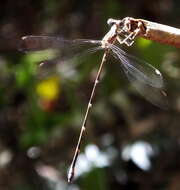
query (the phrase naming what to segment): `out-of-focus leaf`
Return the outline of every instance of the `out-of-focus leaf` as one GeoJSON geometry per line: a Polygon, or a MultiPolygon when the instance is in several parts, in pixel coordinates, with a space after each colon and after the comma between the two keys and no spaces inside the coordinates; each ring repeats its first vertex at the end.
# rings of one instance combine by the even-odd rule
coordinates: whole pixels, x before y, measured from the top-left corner
{"type": "Polygon", "coordinates": [[[56,57],[58,52],[57,51],[52,49],[50,49],[41,51],[30,52],[23,57],[22,62],[29,63],[39,63],[45,60],[49,60],[54,58],[56,57]]]}
{"type": "Polygon", "coordinates": [[[14,69],[16,74],[16,78],[18,86],[20,86],[20,87],[28,85],[30,83],[31,83],[33,76],[36,75],[39,64],[46,60],[52,59],[56,57],[56,51],[52,50],[43,50],[45,51],[31,52],[29,53],[24,55],[20,62],[14,69]]]}
{"type": "Polygon", "coordinates": [[[149,47],[152,43],[152,41],[144,39],[145,38],[138,38],[137,42],[137,46],[139,46],[139,48],[148,48],[148,45],[149,47]]]}
{"type": "Polygon", "coordinates": [[[87,174],[82,180],[83,180],[82,185],[82,189],[88,190],[92,190],[93,187],[93,190],[108,190],[107,179],[105,174],[105,170],[101,168],[95,168],[88,173],[87,174]],[[90,184],[92,185],[89,185],[90,184]]]}
{"type": "Polygon", "coordinates": [[[138,39],[136,44],[135,44],[138,48],[139,49],[139,53],[141,56],[140,58],[144,60],[150,64],[151,64],[157,68],[161,67],[160,66],[163,62],[165,55],[170,51],[174,51],[172,50],[176,49],[170,46],[169,46],[154,42],[145,39],[139,38],[141,39],[138,39]]]}

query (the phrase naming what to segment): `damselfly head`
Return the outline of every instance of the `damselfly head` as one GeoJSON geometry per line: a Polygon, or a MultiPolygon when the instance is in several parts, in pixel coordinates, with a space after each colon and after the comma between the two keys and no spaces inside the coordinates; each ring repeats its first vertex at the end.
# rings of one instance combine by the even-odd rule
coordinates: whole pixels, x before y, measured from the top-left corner
{"type": "Polygon", "coordinates": [[[110,26],[115,25],[113,24],[119,25],[121,25],[119,24],[123,21],[119,20],[110,18],[110,19],[107,20],[107,24],[110,26]]]}
{"type": "Polygon", "coordinates": [[[110,18],[110,19],[107,20],[107,24],[110,26],[111,26],[116,23],[115,19],[110,18]]]}

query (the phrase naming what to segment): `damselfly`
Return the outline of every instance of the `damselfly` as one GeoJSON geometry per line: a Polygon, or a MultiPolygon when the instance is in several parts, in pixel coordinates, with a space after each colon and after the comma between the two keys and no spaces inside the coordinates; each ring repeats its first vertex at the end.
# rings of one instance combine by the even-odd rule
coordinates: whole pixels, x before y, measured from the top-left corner
{"type": "Polygon", "coordinates": [[[125,30],[122,24],[121,20],[108,19],[108,24],[111,25],[111,29],[109,31],[102,40],[91,40],[87,39],[69,40],[65,40],[58,37],[44,36],[26,36],[22,37],[21,50],[26,51],[34,51],[49,48],[59,48],[63,51],[64,48],[71,48],[76,49],[83,45],[95,46],[87,51],[90,52],[95,52],[104,49],[104,53],[94,84],[90,97],[86,111],[83,121],[79,138],[76,148],[74,156],[70,168],[68,175],[68,182],[71,182],[74,176],[74,172],[77,159],[80,149],[81,142],[83,134],[86,128],[86,124],[89,113],[92,106],[92,101],[95,94],[96,87],[99,81],[100,75],[104,64],[108,55],[111,54],[115,59],[119,61],[122,68],[127,77],[132,84],[137,90],[141,94],[149,101],[154,104],[162,108],[166,108],[167,105],[166,94],[164,91],[164,87],[163,78],[159,70],[145,62],[140,60],[135,57],[128,54],[124,51],[114,44],[117,40],[120,44],[125,44],[128,46],[132,45],[137,34],[139,30],[135,30],[131,32],[125,30]]]}

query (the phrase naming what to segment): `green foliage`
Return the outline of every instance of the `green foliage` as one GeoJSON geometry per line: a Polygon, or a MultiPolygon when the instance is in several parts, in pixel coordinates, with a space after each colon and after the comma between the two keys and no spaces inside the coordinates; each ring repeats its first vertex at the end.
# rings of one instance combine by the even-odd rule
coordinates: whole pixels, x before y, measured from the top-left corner
{"type": "Polygon", "coordinates": [[[92,186],[94,189],[95,190],[105,190],[109,189],[107,183],[106,178],[106,174],[104,169],[99,168],[96,168],[92,169],[87,175],[86,174],[82,180],[82,189],[87,190],[91,190],[92,186]],[[90,183],[91,185],[91,186],[89,185],[90,183]]]}
{"type": "Polygon", "coordinates": [[[139,50],[141,55],[142,55],[142,59],[146,60],[155,67],[159,68],[163,61],[165,56],[168,52],[175,51],[175,48],[170,46],[164,45],[158,43],[152,42],[152,41],[141,38],[140,37],[137,41],[136,45],[139,50]]]}

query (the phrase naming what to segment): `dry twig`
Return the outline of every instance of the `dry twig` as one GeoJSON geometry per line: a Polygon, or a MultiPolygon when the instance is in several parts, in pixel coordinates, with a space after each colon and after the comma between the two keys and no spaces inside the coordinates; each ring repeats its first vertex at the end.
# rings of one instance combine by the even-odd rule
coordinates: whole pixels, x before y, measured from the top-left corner
{"type": "Polygon", "coordinates": [[[125,17],[125,18],[121,20],[117,20],[111,19],[109,20],[110,24],[113,23],[119,23],[119,28],[128,33],[134,33],[134,38],[138,36],[146,39],[151,40],[164,44],[170,45],[175,47],[180,48],[180,29],[165,25],[141,19],[135,19],[131,17],[125,17]]]}

